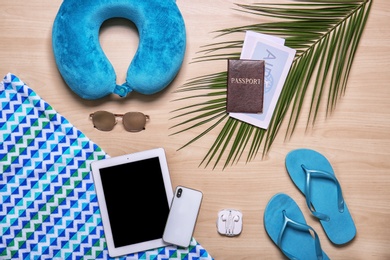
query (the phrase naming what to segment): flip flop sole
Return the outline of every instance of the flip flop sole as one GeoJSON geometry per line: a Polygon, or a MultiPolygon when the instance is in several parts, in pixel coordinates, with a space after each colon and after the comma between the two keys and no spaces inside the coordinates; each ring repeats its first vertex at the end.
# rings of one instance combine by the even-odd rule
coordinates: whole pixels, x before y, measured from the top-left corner
{"type": "MultiPolygon", "coordinates": [[[[337,188],[336,183],[331,180],[324,178],[316,178],[312,177],[310,183],[311,200],[313,208],[318,212],[328,215],[330,220],[320,220],[325,232],[330,240],[335,244],[344,244],[352,240],[356,234],[356,228],[348,207],[344,200],[344,208],[343,212],[340,212],[338,206],[337,188]]],[[[298,149],[290,152],[286,157],[286,168],[292,180],[302,193],[306,196],[305,190],[306,180],[306,174],[302,167],[303,164],[307,169],[318,170],[329,173],[335,176],[333,169],[326,157],[316,151],[308,149],[298,149]]]]}
{"type": "MultiPolygon", "coordinates": [[[[307,225],[304,216],[295,201],[287,195],[282,193],[278,193],[272,197],[268,203],[264,212],[264,226],[269,236],[274,243],[278,246],[278,240],[281,230],[283,229],[284,223],[283,210],[290,220],[291,219],[297,222],[307,225]]],[[[283,237],[281,245],[281,249],[299,259],[317,259],[313,235],[308,231],[304,232],[296,230],[297,229],[287,227],[284,231],[283,237]]],[[[322,251],[323,260],[329,259],[327,255],[322,251]]]]}

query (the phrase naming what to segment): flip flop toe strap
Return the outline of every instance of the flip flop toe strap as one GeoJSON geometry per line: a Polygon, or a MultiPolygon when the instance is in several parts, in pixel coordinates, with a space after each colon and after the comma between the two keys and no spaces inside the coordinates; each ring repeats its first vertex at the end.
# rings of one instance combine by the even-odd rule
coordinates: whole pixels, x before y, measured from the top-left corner
{"type": "Polygon", "coordinates": [[[308,232],[312,235],[314,235],[314,239],[316,255],[318,260],[322,260],[323,258],[323,252],[321,247],[319,238],[316,232],[315,232],[313,228],[306,224],[298,222],[293,220],[287,216],[286,211],[283,210],[284,223],[278,237],[278,241],[277,242],[278,246],[288,258],[295,260],[298,260],[298,258],[286,251],[282,248],[282,244],[283,236],[287,227],[288,227],[304,232],[308,232]]]}
{"type": "Polygon", "coordinates": [[[338,181],[334,175],[325,171],[308,169],[302,164],[301,166],[303,170],[306,175],[305,190],[306,201],[307,205],[311,212],[314,216],[321,220],[329,221],[330,219],[328,215],[318,212],[316,212],[311,201],[311,182],[312,178],[321,178],[328,179],[332,181],[336,184],[338,201],[338,206],[339,212],[343,212],[344,210],[344,201],[341,189],[341,187],[338,181]]]}

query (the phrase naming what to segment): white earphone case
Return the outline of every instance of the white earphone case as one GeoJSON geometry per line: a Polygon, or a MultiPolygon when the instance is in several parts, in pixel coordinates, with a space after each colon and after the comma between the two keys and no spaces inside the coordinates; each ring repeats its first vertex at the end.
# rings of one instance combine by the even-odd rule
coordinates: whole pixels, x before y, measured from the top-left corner
{"type": "Polygon", "coordinates": [[[239,235],[242,231],[242,214],[239,210],[229,209],[223,209],[225,210],[221,210],[218,214],[217,225],[218,234],[219,233],[222,235],[228,236],[230,237],[239,235]]]}

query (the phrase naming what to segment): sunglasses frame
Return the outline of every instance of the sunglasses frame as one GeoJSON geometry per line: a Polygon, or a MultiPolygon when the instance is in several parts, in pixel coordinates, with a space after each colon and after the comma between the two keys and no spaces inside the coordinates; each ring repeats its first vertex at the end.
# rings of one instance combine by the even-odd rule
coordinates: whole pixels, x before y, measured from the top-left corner
{"type": "Polygon", "coordinates": [[[100,110],[90,114],[89,116],[92,120],[93,127],[101,131],[106,131],[106,132],[111,131],[112,131],[115,126],[118,122],[117,118],[119,117],[122,118],[122,124],[123,124],[126,131],[131,132],[139,132],[146,129],[145,128],[146,122],[150,119],[149,115],[146,115],[141,112],[128,112],[124,114],[113,113],[108,111],[100,110]],[[133,114],[137,114],[141,115],[145,117],[145,121],[143,125],[142,129],[135,129],[127,128],[125,123],[123,120],[124,116],[130,113],[133,114]],[[96,121],[94,121],[94,114],[101,112],[106,113],[106,115],[109,115],[114,117],[114,123],[110,129],[107,128],[106,130],[104,128],[96,126],[96,121]]]}

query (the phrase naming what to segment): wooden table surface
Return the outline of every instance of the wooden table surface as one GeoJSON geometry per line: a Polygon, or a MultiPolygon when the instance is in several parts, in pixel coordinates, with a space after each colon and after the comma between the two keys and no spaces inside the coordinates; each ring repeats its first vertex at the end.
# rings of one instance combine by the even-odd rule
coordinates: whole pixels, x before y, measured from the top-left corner
{"type": "MultiPolygon", "coordinates": [[[[194,236],[215,259],[280,259],[284,257],[267,235],[263,225],[263,212],[268,201],[275,193],[284,192],[293,197],[304,213],[306,220],[319,234],[324,251],[333,259],[390,259],[390,228],[388,223],[390,216],[390,54],[390,2],[386,0],[375,0],[356,55],[346,92],[331,115],[326,117],[323,109],[315,125],[306,130],[306,112],[302,114],[292,138],[285,140],[283,135],[288,125],[285,121],[269,153],[263,159],[260,153],[253,161],[247,163],[243,160],[223,170],[221,164],[217,168],[198,166],[220,131],[214,130],[198,141],[181,150],[179,148],[202,130],[196,129],[175,136],[170,128],[178,121],[172,120],[172,110],[179,108],[179,104],[171,101],[183,95],[174,92],[178,87],[193,77],[221,71],[227,64],[222,62],[191,64],[201,46],[216,42],[213,31],[234,26],[252,23],[254,19],[232,9],[237,1],[229,0],[176,0],[185,20],[187,33],[187,47],[185,59],[180,73],[168,88],[152,97],[133,94],[124,99],[109,97],[95,101],[87,101],[78,97],[67,87],[56,68],[51,45],[51,30],[54,18],[62,1],[23,0],[1,1],[0,16],[0,72],[1,78],[10,72],[18,76],[59,112],[111,156],[115,156],[162,146],[166,150],[173,186],[184,185],[201,190],[204,197],[194,236]],[[285,156],[289,151],[303,147],[314,149],[325,155],[330,161],[341,184],[345,198],[357,226],[357,237],[346,246],[335,246],[327,238],[318,221],[310,217],[304,198],[289,178],[284,165],[285,156]],[[144,132],[128,134],[119,123],[112,132],[101,132],[93,128],[88,115],[97,110],[106,110],[119,113],[130,111],[140,111],[151,116],[144,132]],[[244,223],[242,235],[232,238],[221,236],[217,233],[216,222],[218,211],[226,207],[242,210],[244,223]]],[[[139,38],[133,23],[116,20],[104,24],[100,37],[101,45],[114,66],[119,84],[124,82],[128,65],[136,50],[139,38]]],[[[243,0],[239,3],[253,3],[249,0],[243,0]]],[[[308,104],[304,103],[304,111],[308,110],[308,104]]],[[[261,22],[267,18],[256,18],[261,22]]]]}

